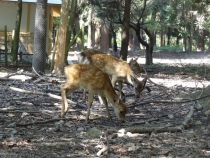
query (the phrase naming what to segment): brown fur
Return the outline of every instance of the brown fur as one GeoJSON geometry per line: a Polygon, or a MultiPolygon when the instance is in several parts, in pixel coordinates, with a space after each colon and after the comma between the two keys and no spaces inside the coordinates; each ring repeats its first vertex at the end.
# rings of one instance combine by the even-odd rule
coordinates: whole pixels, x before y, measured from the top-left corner
{"type": "Polygon", "coordinates": [[[61,85],[62,105],[61,113],[61,117],[65,117],[64,116],[67,111],[68,107],[66,96],[78,89],[83,89],[88,91],[89,92],[88,99],[88,109],[86,117],[86,122],[88,122],[90,113],[90,108],[92,104],[94,94],[98,94],[101,97],[106,108],[109,119],[111,119],[110,114],[108,109],[108,105],[107,101],[111,103],[114,109],[115,113],[117,117],[121,122],[125,122],[125,115],[127,111],[127,108],[125,104],[120,100],[115,91],[113,88],[108,75],[96,67],[90,65],[76,64],[72,64],[74,65],[67,66],[65,69],[65,74],[67,79],[66,83],[61,85]]]}
{"type": "Polygon", "coordinates": [[[141,68],[137,61],[138,59],[138,57],[134,59],[133,58],[128,62],[130,63],[128,63],[131,69],[135,74],[138,73],[143,73],[144,71],[142,67],[141,68]]]}
{"type": "Polygon", "coordinates": [[[134,86],[135,90],[135,95],[138,97],[143,90],[146,84],[147,78],[143,79],[145,80],[140,81],[136,78],[128,63],[122,60],[110,55],[108,55],[98,50],[89,49],[80,53],[78,59],[78,63],[85,64],[90,64],[97,67],[106,73],[110,76],[111,76],[111,80],[113,87],[118,80],[119,85],[120,93],[121,96],[122,86],[122,82],[124,81],[129,83],[134,86]]]}

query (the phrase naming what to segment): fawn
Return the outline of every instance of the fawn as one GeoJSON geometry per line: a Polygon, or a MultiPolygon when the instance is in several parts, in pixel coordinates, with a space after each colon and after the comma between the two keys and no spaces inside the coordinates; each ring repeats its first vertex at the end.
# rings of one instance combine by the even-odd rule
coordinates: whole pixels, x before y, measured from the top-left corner
{"type": "Polygon", "coordinates": [[[136,74],[136,73],[140,73],[144,72],[144,69],[141,67],[140,66],[137,61],[138,59],[138,57],[134,59],[133,58],[128,62],[130,63],[128,63],[132,71],[136,74]]]}
{"type": "Polygon", "coordinates": [[[89,92],[88,99],[88,108],[86,118],[86,123],[88,122],[90,113],[90,108],[92,104],[93,100],[94,94],[96,94],[100,96],[106,108],[107,114],[109,119],[111,120],[111,117],[108,108],[108,102],[112,104],[115,113],[119,121],[124,122],[125,120],[125,115],[127,112],[127,108],[125,104],[121,101],[119,97],[116,93],[112,85],[108,75],[102,71],[98,68],[91,65],[75,64],[74,64],[67,66],[65,69],[65,75],[67,79],[66,83],[61,85],[60,88],[61,90],[62,100],[61,117],[65,117],[64,116],[68,109],[68,105],[67,101],[66,96],[78,89],[83,89],[88,91],[89,92]]]}
{"type": "Polygon", "coordinates": [[[106,73],[111,77],[111,82],[114,88],[116,82],[118,82],[119,86],[119,93],[121,98],[122,87],[122,83],[123,81],[128,83],[134,86],[135,92],[135,96],[139,98],[140,94],[144,89],[146,84],[147,78],[146,76],[141,82],[135,76],[128,63],[122,60],[110,55],[108,55],[98,50],[91,49],[87,49],[79,54],[78,57],[78,63],[83,64],[89,64],[97,67],[106,73]]]}

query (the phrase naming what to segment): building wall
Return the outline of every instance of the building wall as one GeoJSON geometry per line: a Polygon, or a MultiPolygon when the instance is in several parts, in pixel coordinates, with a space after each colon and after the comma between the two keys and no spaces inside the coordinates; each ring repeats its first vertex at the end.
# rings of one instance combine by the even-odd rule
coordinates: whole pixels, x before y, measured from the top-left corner
{"type": "MultiPolygon", "coordinates": [[[[35,24],[35,19],[36,3],[22,3],[22,14],[20,30],[20,40],[25,47],[28,53],[33,53],[34,36],[35,24]]],[[[12,31],[15,30],[16,17],[17,11],[17,3],[15,2],[4,2],[0,1],[0,42],[4,42],[4,32],[5,24],[7,27],[7,32],[9,43],[8,45],[11,47],[12,31]]],[[[47,10],[47,43],[46,48],[49,55],[51,51],[52,25],[53,25],[52,20],[52,5],[48,5],[47,10]]],[[[54,5],[59,7],[61,6],[59,5],[54,5]]]]}
{"type": "MultiPolygon", "coordinates": [[[[15,29],[16,16],[17,12],[17,4],[14,2],[0,2],[0,31],[3,31],[6,24],[8,32],[9,31],[11,31],[15,29]]],[[[23,3],[22,10],[22,14],[20,30],[21,32],[25,32],[27,27],[27,20],[28,12],[27,14],[28,8],[29,3],[23,3]]],[[[30,27],[28,31],[30,32],[34,32],[34,28],[35,22],[34,18],[36,5],[32,3],[30,3],[31,7],[30,14],[30,27]]]]}

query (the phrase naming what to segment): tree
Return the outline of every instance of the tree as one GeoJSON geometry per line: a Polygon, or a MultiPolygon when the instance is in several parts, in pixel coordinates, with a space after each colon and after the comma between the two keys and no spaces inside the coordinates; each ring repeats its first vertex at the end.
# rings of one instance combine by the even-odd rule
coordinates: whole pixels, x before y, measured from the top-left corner
{"type": "Polygon", "coordinates": [[[61,13],[60,24],[58,32],[58,39],[56,44],[56,48],[55,61],[53,73],[59,76],[63,73],[64,69],[65,62],[65,58],[66,42],[66,36],[68,21],[69,6],[70,0],[63,0],[61,6],[61,13]]]}
{"type": "Polygon", "coordinates": [[[32,63],[32,71],[37,74],[41,75],[41,74],[45,73],[46,52],[46,22],[47,4],[47,0],[37,0],[36,8],[35,21],[35,27],[34,44],[34,49],[32,63]]]}
{"type": "Polygon", "coordinates": [[[16,66],[18,65],[18,56],[19,40],[20,28],[22,13],[22,0],[18,0],[17,3],[17,11],[16,20],[15,31],[14,40],[12,42],[12,52],[13,56],[12,54],[13,58],[12,58],[13,60],[11,61],[15,62],[16,66]]]}
{"type": "Polygon", "coordinates": [[[108,52],[109,50],[109,30],[104,22],[103,24],[102,22],[101,31],[101,36],[100,45],[100,49],[105,52],[108,52]]]}
{"type": "Polygon", "coordinates": [[[77,13],[76,12],[77,4],[77,0],[72,0],[71,2],[70,9],[71,7],[69,14],[68,23],[66,37],[66,44],[65,57],[66,59],[69,50],[68,50],[67,46],[68,46],[71,40],[71,37],[73,36],[71,36],[73,32],[74,26],[75,17],[77,13]]]}
{"type": "Polygon", "coordinates": [[[122,56],[122,59],[126,61],[127,61],[128,48],[129,36],[129,30],[130,18],[130,14],[131,0],[125,0],[125,4],[124,15],[122,23],[122,26],[121,39],[122,37],[121,42],[121,47],[120,56],[122,56]]]}

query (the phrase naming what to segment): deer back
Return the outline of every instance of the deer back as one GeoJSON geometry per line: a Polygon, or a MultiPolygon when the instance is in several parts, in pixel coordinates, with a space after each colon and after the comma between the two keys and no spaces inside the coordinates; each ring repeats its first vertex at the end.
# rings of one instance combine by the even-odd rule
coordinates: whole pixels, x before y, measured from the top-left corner
{"type": "Polygon", "coordinates": [[[113,56],[105,54],[106,53],[99,53],[100,51],[94,53],[91,51],[87,50],[85,51],[80,53],[78,59],[78,63],[86,64],[90,64],[97,67],[106,73],[110,76],[115,76],[120,80],[124,80],[132,84],[132,79],[130,78],[135,76],[134,75],[128,64],[128,63],[113,56]]]}

